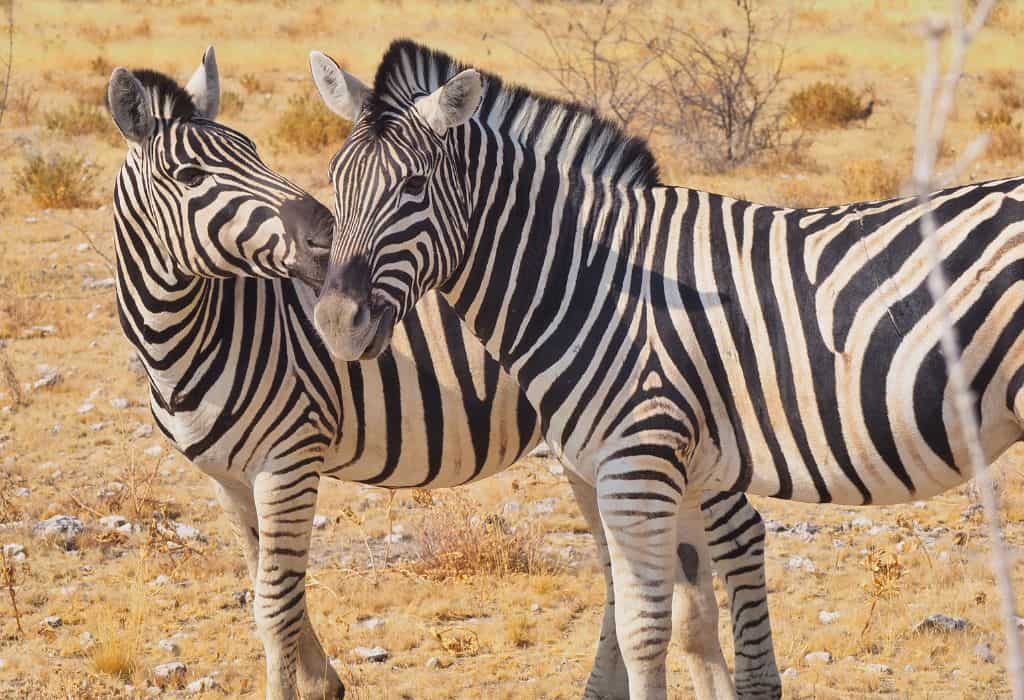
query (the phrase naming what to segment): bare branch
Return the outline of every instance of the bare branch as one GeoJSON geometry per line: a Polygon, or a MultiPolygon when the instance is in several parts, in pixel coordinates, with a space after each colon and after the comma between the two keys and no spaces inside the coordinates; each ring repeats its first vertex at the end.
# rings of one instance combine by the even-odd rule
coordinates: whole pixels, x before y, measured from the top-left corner
{"type": "Polygon", "coordinates": [[[2,86],[2,96],[0,96],[0,124],[2,124],[3,118],[7,110],[8,98],[10,87],[13,59],[14,24],[13,5],[13,0],[2,0],[0,2],[3,6],[5,11],[7,28],[7,54],[3,69],[4,75],[2,86]]]}
{"type": "MultiPolygon", "coordinates": [[[[921,234],[931,262],[927,285],[935,303],[941,325],[940,342],[955,400],[954,407],[968,454],[970,468],[986,514],[995,578],[1001,595],[1002,611],[1007,648],[1006,663],[1014,700],[1024,700],[1024,657],[1016,624],[1015,596],[1009,562],[1004,543],[995,493],[979,438],[979,428],[974,409],[974,398],[961,363],[961,349],[954,330],[948,299],[948,281],[942,266],[942,256],[931,209],[930,193],[935,186],[935,170],[943,135],[955,103],[956,90],[962,76],[967,51],[995,4],[995,0],[980,0],[969,22],[964,25],[961,2],[953,0],[951,21],[930,18],[925,29],[927,62],[921,82],[921,100],[918,118],[913,175],[913,185],[922,210],[921,234]],[[951,31],[953,45],[948,69],[943,77],[941,65],[942,39],[951,31]]],[[[973,143],[971,152],[979,150],[973,143]]]]}

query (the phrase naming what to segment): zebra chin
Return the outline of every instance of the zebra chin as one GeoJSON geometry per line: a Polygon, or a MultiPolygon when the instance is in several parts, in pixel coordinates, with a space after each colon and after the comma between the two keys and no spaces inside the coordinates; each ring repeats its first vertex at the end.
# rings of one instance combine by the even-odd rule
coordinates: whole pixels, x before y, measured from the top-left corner
{"type": "Polygon", "coordinates": [[[395,324],[395,310],[389,304],[374,309],[370,304],[360,303],[348,296],[326,289],[318,300],[314,310],[314,324],[331,355],[339,360],[346,361],[371,360],[377,358],[390,344],[395,324]]]}

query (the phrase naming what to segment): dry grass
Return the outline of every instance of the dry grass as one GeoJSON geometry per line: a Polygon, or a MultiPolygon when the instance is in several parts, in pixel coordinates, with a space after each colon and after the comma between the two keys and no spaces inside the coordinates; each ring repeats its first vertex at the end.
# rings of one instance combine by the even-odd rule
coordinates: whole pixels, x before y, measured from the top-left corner
{"type": "Polygon", "coordinates": [[[341,119],[326,108],[318,95],[308,93],[290,98],[284,112],[278,119],[272,138],[279,147],[291,147],[310,153],[317,153],[335,149],[348,135],[351,125],[341,119]]]}
{"type": "Polygon", "coordinates": [[[801,127],[814,129],[842,127],[866,118],[866,105],[862,103],[862,98],[848,86],[832,82],[819,81],[791,95],[787,102],[787,113],[793,123],[801,127]]]}
{"type": "MultiPolygon", "coordinates": [[[[263,696],[263,658],[250,607],[240,607],[234,594],[248,587],[243,559],[206,478],[158,436],[136,435],[137,427],[150,424],[147,383],[128,367],[112,289],[85,289],[83,281],[111,276],[102,255],[113,258],[109,191],[126,150],[123,142],[85,136],[84,147],[97,168],[95,201],[109,207],[49,213],[7,178],[0,246],[0,333],[19,385],[34,383],[44,363],[61,371],[61,384],[27,392],[19,406],[0,378],[0,544],[23,544],[29,556],[14,588],[25,635],[19,635],[7,591],[0,596],[0,697],[32,700],[125,698],[125,677],[144,696],[153,666],[171,660],[155,642],[180,633],[186,683],[215,671],[220,689],[207,696],[256,700],[263,696]],[[88,530],[73,553],[32,537],[31,523],[62,511],[81,517],[88,530]],[[99,672],[81,633],[102,636],[104,620],[130,640],[136,604],[144,623],[137,648],[110,649],[110,671],[99,672]],[[117,513],[138,524],[139,533],[110,535],[98,528],[100,516],[117,513]],[[209,540],[177,542],[166,527],[172,522],[191,523],[209,540]],[[47,615],[61,615],[64,626],[42,633],[40,624],[47,615]],[[131,399],[127,410],[110,406],[113,396],[131,399]],[[73,230],[69,222],[91,235],[95,248],[73,230]],[[159,445],[166,450],[160,458],[143,452],[159,445]],[[31,330],[53,324],[52,335],[31,330]]],[[[526,460],[499,476],[456,490],[480,517],[499,513],[513,529],[527,522],[541,541],[538,555],[553,571],[496,575],[508,567],[489,563],[472,576],[416,573],[424,565],[416,538],[393,544],[385,566],[383,536],[402,525],[412,535],[431,508],[400,493],[390,511],[382,491],[349,484],[323,484],[318,508],[333,521],[313,537],[309,593],[311,618],[357,700],[500,698],[504,700],[578,699],[587,676],[602,615],[603,581],[565,478],[551,476],[543,460],[526,460]],[[379,645],[393,652],[385,664],[353,663],[352,647],[379,645]],[[530,505],[549,496],[559,501],[555,513],[533,514],[530,505]],[[387,622],[372,632],[356,624],[371,615],[387,622]],[[517,513],[503,508],[510,499],[523,504],[517,513]]],[[[917,506],[857,509],[755,500],[765,517],[789,524],[808,521],[824,529],[810,541],[774,532],[767,542],[768,579],[779,664],[800,673],[785,679],[786,697],[798,700],[890,697],[905,700],[1007,697],[997,593],[988,570],[987,543],[981,524],[960,518],[972,499],[960,489],[917,506]],[[871,596],[875,573],[864,562],[871,549],[899,557],[899,594],[891,600],[871,596]],[[913,632],[921,618],[936,611],[969,619],[970,631],[956,635],[913,632]],[[795,554],[814,560],[819,573],[797,576],[785,566],[795,554]],[[971,651],[979,641],[992,641],[997,663],[983,663],[971,651]],[[834,663],[818,668],[804,663],[805,653],[831,651],[834,663]],[[921,539],[900,520],[907,515],[934,534],[921,539]],[[856,516],[870,517],[882,531],[848,527],[856,516]],[[824,608],[842,613],[828,626],[817,619],[824,608]],[[868,671],[871,662],[890,666],[892,676],[868,671]]],[[[187,80],[215,29],[230,28],[216,44],[223,79],[246,103],[231,122],[253,137],[272,166],[327,202],[332,195],[324,173],[334,146],[266,148],[294,94],[314,94],[307,75],[307,48],[326,50],[367,83],[392,35],[412,35],[516,82],[555,92],[543,77],[523,69],[521,56],[495,37],[529,50],[541,46],[510,3],[363,3],[358,14],[342,4],[324,4],[319,19],[303,4],[174,0],[127,7],[121,0],[19,3],[13,101],[0,133],[0,168],[11,176],[26,165],[15,140],[41,147],[60,133],[44,129],[42,105],[99,104],[106,77],[89,64],[100,55],[113,65],[148,66],[187,80]],[[178,14],[209,14],[210,24],[180,24],[178,14]],[[299,42],[277,32],[277,23],[302,28],[299,42]]],[[[812,133],[803,159],[759,163],[723,174],[695,174],[681,151],[668,142],[654,144],[668,182],[774,203],[817,205],[864,198],[860,184],[849,190],[842,164],[857,159],[884,159],[885,172],[908,173],[921,56],[919,36],[910,30],[934,3],[819,0],[793,24],[790,84],[874,85],[886,106],[857,127],[812,133]]],[[[1015,104],[1024,56],[1018,35],[1001,28],[983,35],[967,71],[985,78],[966,85],[949,143],[966,144],[980,129],[974,114],[996,106],[1010,109],[1013,124],[1024,118],[1015,104]]],[[[1002,460],[1007,531],[1012,547],[1024,546],[1024,450],[1002,460]]],[[[1021,158],[986,158],[963,177],[974,180],[1020,174],[1021,158]]],[[[685,663],[675,647],[669,655],[670,697],[691,697],[685,663]]],[[[702,19],[709,4],[663,4],[681,22],[702,19]]],[[[722,591],[720,637],[732,658],[722,591]]],[[[575,3],[579,15],[600,9],[596,3],[575,3]]]]}
{"type": "Polygon", "coordinates": [[[854,200],[881,200],[898,196],[907,172],[906,168],[895,166],[887,160],[876,158],[858,158],[841,165],[841,179],[848,195],[854,200]]]}
{"type": "Polygon", "coordinates": [[[47,111],[44,116],[44,124],[50,130],[56,132],[65,137],[76,137],[98,135],[104,136],[108,141],[112,141],[120,136],[108,113],[95,104],[87,102],[77,102],[65,108],[47,111]]]}
{"type": "Polygon", "coordinates": [[[82,156],[55,152],[48,155],[38,154],[27,156],[24,164],[15,174],[14,181],[19,190],[30,197],[37,207],[67,209],[94,205],[95,201],[93,195],[98,169],[82,156]]]}
{"type": "Polygon", "coordinates": [[[489,512],[456,491],[433,499],[433,504],[425,509],[415,529],[415,537],[419,550],[419,559],[413,567],[420,574],[435,580],[478,576],[507,577],[517,574],[532,575],[550,573],[557,568],[542,551],[544,534],[523,521],[515,525],[501,515],[489,512]]]}
{"type": "Polygon", "coordinates": [[[239,93],[225,89],[221,94],[220,99],[220,115],[224,117],[229,117],[236,116],[242,113],[245,103],[243,98],[239,93]]]}

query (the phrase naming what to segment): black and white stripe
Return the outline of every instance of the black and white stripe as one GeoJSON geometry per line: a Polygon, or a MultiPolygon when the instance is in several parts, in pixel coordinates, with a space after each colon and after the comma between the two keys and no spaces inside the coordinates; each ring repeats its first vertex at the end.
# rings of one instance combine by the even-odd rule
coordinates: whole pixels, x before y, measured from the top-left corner
{"type": "MultiPolygon", "coordinates": [[[[350,137],[331,165],[337,196],[338,229],[316,319],[336,357],[371,357],[388,339],[388,324],[402,317],[427,290],[439,289],[488,350],[519,383],[539,415],[546,440],[573,465],[580,480],[595,487],[610,552],[617,608],[616,626],[634,698],[663,698],[673,583],[681,566],[686,580],[674,597],[688,608],[678,625],[685,648],[704,663],[698,694],[717,697],[731,693],[709,608],[704,536],[697,524],[695,489],[718,489],[822,503],[879,504],[926,498],[963,482],[968,472],[966,450],[952,417],[950,390],[939,346],[939,319],[925,285],[929,264],[920,239],[921,208],[914,198],[803,210],[764,206],[691,189],[663,186],[648,148],[581,108],[512,88],[412,42],[395,42],[385,56],[350,137]],[[341,288],[336,276],[360,270],[363,288],[341,288]],[[344,306],[364,312],[343,317],[333,312],[344,306]]],[[[947,276],[953,281],[948,297],[977,405],[985,454],[992,460],[1021,438],[1024,413],[1024,177],[956,187],[935,194],[932,202],[947,276]]]]}
{"type": "MultiPolygon", "coordinates": [[[[212,48],[186,89],[154,71],[115,71],[108,96],[112,114],[129,141],[128,155],[115,184],[114,203],[118,306],[123,330],[139,354],[150,379],[152,412],[159,427],[176,447],[215,481],[218,495],[242,541],[256,595],[255,614],[268,659],[268,698],[339,697],[345,692],[305,614],[304,587],[310,532],[321,475],[393,488],[453,486],[488,476],[509,466],[540,440],[535,414],[518,389],[439,297],[431,298],[396,331],[393,350],[371,363],[337,363],[328,354],[311,323],[314,290],[295,276],[319,284],[334,217],[310,196],[265,166],[248,137],[215,121],[218,79],[212,48]]],[[[722,540],[720,560],[740,624],[767,630],[763,567],[763,528],[758,515],[740,495],[707,504],[712,536],[722,540]]],[[[757,678],[778,685],[770,644],[742,647],[765,660],[757,678]]],[[[598,662],[611,673],[622,664],[612,643],[598,662]]]]}

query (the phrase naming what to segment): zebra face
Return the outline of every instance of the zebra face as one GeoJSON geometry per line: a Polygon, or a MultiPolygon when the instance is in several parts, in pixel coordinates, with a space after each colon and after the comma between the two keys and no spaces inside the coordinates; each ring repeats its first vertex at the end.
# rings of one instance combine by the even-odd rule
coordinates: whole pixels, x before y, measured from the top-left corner
{"type": "Polygon", "coordinates": [[[166,76],[150,71],[114,70],[108,88],[108,104],[112,117],[130,145],[119,176],[119,190],[132,200],[114,203],[120,209],[130,209],[144,225],[148,240],[181,275],[214,278],[245,276],[298,278],[318,289],[323,281],[335,221],[329,210],[310,195],[274,172],[261,160],[252,141],[242,133],[214,121],[219,103],[219,80],[212,46],[205,54],[203,62],[184,90],[166,76]]]}
{"type": "Polygon", "coordinates": [[[314,322],[333,356],[345,360],[376,358],[389,344],[393,329],[424,293],[443,286],[458,268],[465,253],[469,226],[468,186],[457,167],[464,129],[457,129],[472,117],[481,99],[483,83],[477,71],[464,70],[431,94],[408,92],[408,100],[384,100],[322,53],[311,53],[311,70],[325,104],[341,116],[355,122],[347,140],[331,162],[330,175],[336,194],[336,228],[327,275],[315,309],[314,322]]]}

